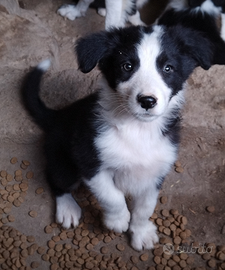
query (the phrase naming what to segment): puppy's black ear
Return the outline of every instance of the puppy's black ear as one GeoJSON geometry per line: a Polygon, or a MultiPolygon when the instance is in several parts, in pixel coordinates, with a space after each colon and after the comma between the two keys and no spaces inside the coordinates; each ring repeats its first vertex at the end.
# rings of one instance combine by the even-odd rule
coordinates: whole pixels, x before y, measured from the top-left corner
{"type": "Polygon", "coordinates": [[[214,48],[215,50],[214,46],[208,38],[202,33],[195,30],[178,25],[177,26],[171,27],[168,30],[168,34],[170,34],[176,41],[179,47],[181,53],[187,54],[188,55],[195,60],[196,64],[196,66],[201,66],[203,69],[208,70],[213,64],[214,48]]]}
{"type": "Polygon", "coordinates": [[[87,73],[91,71],[97,64],[101,58],[105,55],[109,48],[107,48],[107,41],[108,39],[107,32],[103,31],[102,32],[95,34],[79,39],[75,47],[75,50],[77,57],[79,68],[83,73],[87,73]]]}

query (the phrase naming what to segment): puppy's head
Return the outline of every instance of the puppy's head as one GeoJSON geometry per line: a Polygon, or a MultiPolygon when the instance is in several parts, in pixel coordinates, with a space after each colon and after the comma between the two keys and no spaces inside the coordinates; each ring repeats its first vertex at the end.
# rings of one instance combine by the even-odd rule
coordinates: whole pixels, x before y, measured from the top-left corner
{"type": "Polygon", "coordinates": [[[116,95],[118,103],[118,107],[121,106],[128,112],[140,120],[149,121],[163,114],[169,106],[170,101],[174,99],[183,88],[185,82],[195,67],[200,66],[205,69],[209,69],[212,61],[212,51],[210,42],[199,33],[179,26],[167,28],[160,26],[149,27],[135,26],[127,28],[119,29],[114,29],[108,32],[102,32],[88,36],[79,40],[76,46],[76,51],[79,67],[82,72],[89,73],[97,64],[109,86],[106,91],[110,90],[111,94],[116,95]]]}

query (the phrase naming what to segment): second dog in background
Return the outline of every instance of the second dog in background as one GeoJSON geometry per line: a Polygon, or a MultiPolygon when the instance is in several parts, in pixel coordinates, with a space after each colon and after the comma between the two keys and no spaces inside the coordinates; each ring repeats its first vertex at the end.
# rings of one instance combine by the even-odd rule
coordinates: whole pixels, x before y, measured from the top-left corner
{"type": "MultiPolygon", "coordinates": [[[[191,27],[205,32],[210,36],[212,41],[217,43],[220,51],[224,51],[224,44],[219,40],[221,35],[222,40],[225,40],[225,0],[170,0],[161,18],[156,21],[169,26],[179,24],[181,23],[187,27],[191,27]],[[221,32],[218,27],[217,23],[221,16],[221,32]]],[[[98,9],[100,14],[106,16],[105,23],[105,29],[109,29],[112,27],[124,27],[127,21],[134,25],[144,25],[140,17],[139,11],[149,0],[102,0],[99,6],[105,6],[105,9],[101,8],[98,9]]],[[[75,19],[78,17],[85,16],[87,9],[94,0],[79,0],[76,5],[64,5],[58,9],[58,13],[62,16],[71,20],[75,19]]],[[[98,1],[95,6],[98,7],[98,1]]],[[[220,56],[217,57],[219,60],[220,56]]]]}
{"type": "MultiPolygon", "coordinates": [[[[105,23],[105,30],[109,29],[112,27],[124,27],[127,21],[134,25],[145,25],[141,20],[139,10],[148,0],[105,0],[105,3],[98,8],[98,13],[103,16],[106,16],[105,23]],[[105,9],[101,7],[105,5],[105,9]]],[[[58,13],[62,16],[71,20],[73,20],[77,18],[85,15],[87,10],[90,5],[95,0],[79,0],[76,5],[71,5],[66,4],[58,9],[58,13]]]]}
{"type": "Polygon", "coordinates": [[[213,46],[213,64],[218,64],[225,65],[225,44],[224,40],[225,36],[225,21],[224,17],[225,7],[225,0],[171,0],[163,14],[159,18],[156,23],[160,25],[164,25],[168,27],[179,25],[198,31],[205,35],[211,42],[213,46]],[[221,16],[221,30],[218,26],[218,22],[221,16]]]}

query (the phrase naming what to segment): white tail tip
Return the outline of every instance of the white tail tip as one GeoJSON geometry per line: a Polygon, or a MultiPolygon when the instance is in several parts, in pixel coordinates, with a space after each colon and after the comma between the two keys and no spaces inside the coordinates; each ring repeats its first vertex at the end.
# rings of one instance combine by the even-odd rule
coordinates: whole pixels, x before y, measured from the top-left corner
{"type": "Polygon", "coordinates": [[[48,70],[51,64],[51,60],[49,59],[47,59],[43,61],[38,64],[37,68],[40,69],[45,72],[46,71],[48,70]]]}

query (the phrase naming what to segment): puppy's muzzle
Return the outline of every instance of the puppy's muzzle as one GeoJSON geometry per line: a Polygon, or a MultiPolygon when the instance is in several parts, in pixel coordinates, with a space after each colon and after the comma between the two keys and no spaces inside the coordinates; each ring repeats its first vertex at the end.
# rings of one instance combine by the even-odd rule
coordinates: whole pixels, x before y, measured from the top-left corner
{"type": "Polygon", "coordinates": [[[146,111],[149,109],[151,109],[155,107],[157,103],[157,99],[153,96],[148,96],[138,95],[137,98],[138,103],[140,103],[141,107],[145,109],[146,109],[146,111]]]}

